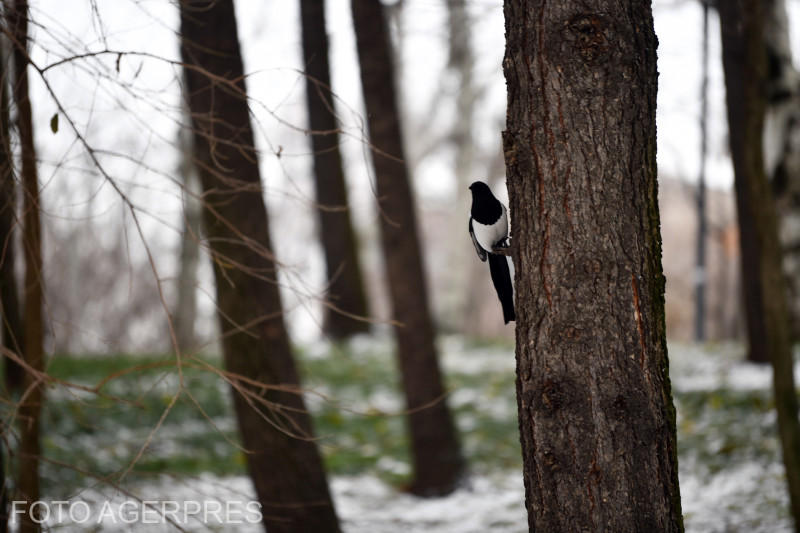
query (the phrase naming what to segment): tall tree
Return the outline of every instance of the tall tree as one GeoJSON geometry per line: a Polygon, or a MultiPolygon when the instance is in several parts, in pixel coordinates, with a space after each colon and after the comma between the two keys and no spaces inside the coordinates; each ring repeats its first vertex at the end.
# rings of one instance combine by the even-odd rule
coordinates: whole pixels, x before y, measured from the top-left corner
{"type": "MultiPolygon", "coordinates": [[[[202,220],[202,209],[199,199],[199,186],[194,160],[194,153],[192,146],[191,133],[185,129],[180,129],[178,133],[178,144],[181,150],[181,158],[178,170],[182,184],[183,208],[183,229],[179,245],[179,265],[176,300],[173,312],[175,336],[181,352],[193,348],[196,343],[195,327],[197,312],[197,300],[198,268],[200,256],[199,242],[202,220]]],[[[186,110],[185,117],[190,121],[190,113],[186,110]]]]}
{"type": "Polygon", "coordinates": [[[407,408],[414,476],[411,491],[419,495],[430,496],[445,494],[454,489],[464,471],[464,463],[452,418],[446,402],[437,355],[418,235],[414,203],[404,153],[395,86],[394,69],[385,14],[380,0],[352,0],[351,4],[368,126],[380,215],[381,240],[395,326],[399,363],[407,408]]]}
{"type": "Polygon", "coordinates": [[[43,329],[43,298],[40,200],[27,69],[28,63],[28,4],[26,0],[13,0],[5,6],[13,42],[13,61],[14,67],[13,96],[17,111],[17,125],[21,154],[21,170],[23,193],[23,236],[25,263],[24,290],[24,359],[33,371],[25,374],[23,393],[18,412],[21,425],[19,453],[18,491],[27,504],[21,517],[20,532],[40,531],[40,526],[31,514],[30,504],[39,499],[40,424],[41,410],[44,399],[44,386],[38,373],[44,370],[43,329]]]}
{"type": "MultiPolygon", "coordinates": [[[[796,525],[800,524],[800,423],[798,419],[798,404],[795,386],[785,289],[774,201],[764,170],[762,144],[767,66],[767,56],[764,44],[764,3],[744,0],[718,2],[722,42],[723,67],[725,77],[730,146],[733,161],[737,210],[740,229],[744,280],[751,293],[745,305],[757,305],[759,336],[748,325],[750,351],[758,350],[773,366],[773,383],[779,431],[792,509],[796,525]]],[[[747,316],[750,323],[752,310],[748,309],[747,316]]]]}
{"type": "MultiPolygon", "coordinates": [[[[455,99],[455,111],[450,139],[454,152],[453,170],[456,188],[455,208],[451,217],[450,230],[454,236],[463,233],[464,220],[469,218],[470,201],[468,185],[480,177],[476,174],[476,145],[473,133],[474,126],[475,106],[479,93],[474,77],[475,61],[471,43],[472,23],[466,0],[452,0],[447,2],[449,40],[448,73],[456,83],[451,84],[457,94],[447,96],[455,99]]],[[[453,301],[453,307],[461,326],[470,327],[469,319],[478,319],[475,296],[482,295],[471,288],[482,286],[479,281],[485,278],[485,265],[472,260],[473,250],[460,239],[451,239],[448,243],[447,255],[455,263],[465,267],[453,270],[447,278],[448,286],[446,292],[453,301]]],[[[433,105],[439,106],[443,103],[437,98],[433,105]]],[[[487,181],[494,177],[488,176],[487,181]]]]}
{"type": "Polygon", "coordinates": [[[319,230],[325,257],[328,288],[324,327],[326,333],[336,340],[369,330],[369,323],[356,318],[367,316],[367,300],[357,250],[357,244],[349,211],[347,190],[339,146],[339,128],[331,89],[328,39],[325,20],[325,0],[300,0],[302,29],[302,40],[306,79],[306,97],[313,152],[317,207],[319,218],[319,230]]]}
{"type": "Polygon", "coordinates": [[[516,314],[517,395],[529,526],[531,531],[675,532],[683,529],[678,482],[675,412],[671,397],[665,330],[664,295],[657,195],[655,114],[657,85],[656,46],[650,2],[505,0],[506,43],[504,67],[508,93],[507,128],[503,135],[511,207],[513,256],[516,267],[516,314]]]}
{"type": "Polygon", "coordinates": [[[765,164],[767,175],[772,185],[778,217],[779,236],[783,255],[783,269],[786,277],[792,337],[800,342],[800,74],[794,66],[789,31],[789,23],[785,0],[770,0],[765,3],[766,9],[764,37],[767,55],[767,77],[766,84],[767,96],[764,139],[765,143],[765,164]]]}
{"type": "MultiPolygon", "coordinates": [[[[765,313],[763,287],[760,277],[760,248],[755,224],[752,219],[754,211],[749,204],[757,199],[747,197],[745,185],[748,181],[756,181],[761,178],[747,177],[753,175],[764,176],[762,135],[764,115],[764,93],[756,84],[764,82],[764,57],[754,59],[756,63],[746,66],[752,70],[744,73],[745,59],[749,53],[764,56],[764,42],[753,44],[758,49],[749,51],[745,44],[729,42],[726,50],[726,35],[723,33],[723,65],[725,69],[728,106],[729,138],[734,168],[737,214],[739,226],[742,267],[742,282],[748,345],[747,359],[753,362],[770,363],[767,341],[768,331],[768,319],[765,313]],[[746,76],[758,74],[760,79],[740,77],[734,81],[733,75],[746,76]],[[731,109],[731,101],[736,105],[745,105],[740,109],[731,109]],[[734,72],[730,67],[739,69],[734,72]]],[[[745,28],[735,26],[743,24],[739,19],[740,13],[733,11],[735,5],[744,8],[736,2],[717,2],[721,23],[724,15],[729,15],[736,18],[728,20],[730,40],[743,38],[745,28]]],[[[763,35],[763,11],[759,8],[761,19],[757,24],[759,36],[763,35]]]]}
{"type": "Polygon", "coordinates": [[[340,530],[328,488],[321,459],[312,435],[311,422],[298,387],[299,380],[284,322],[267,216],[247,100],[244,73],[232,0],[184,0],[180,1],[181,53],[186,69],[186,94],[192,118],[194,155],[203,190],[203,218],[215,274],[218,315],[222,332],[225,367],[233,376],[234,404],[251,477],[263,509],[264,523],[269,532],[335,532],[340,530]]]}
{"type": "MultiPolygon", "coordinates": [[[[17,190],[14,176],[13,159],[10,142],[11,128],[7,83],[10,72],[9,66],[10,58],[7,58],[3,45],[0,49],[0,122],[0,185],[0,315],[2,315],[2,343],[5,348],[19,355],[24,354],[24,336],[18,292],[18,283],[15,268],[16,257],[15,236],[17,224],[17,190]]],[[[21,388],[24,374],[23,367],[9,357],[5,357],[5,384],[8,391],[17,391],[21,388]]]]}
{"type": "Polygon", "coordinates": [[[709,24],[709,5],[707,0],[702,0],[703,18],[702,49],[701,54],[702,60],[701,89],[700,93],[701,109],[699,124],[701,141],[700,152],[700,165],[696,197],[698,224],[696,244],[695,297],[695,340],[701,342],[705,340],[706,304],[706,289],[707,285],[706,262],[707,223],[706,202],[706,175],[708,96],[708,70],[709,48],[708,44],[709,24]]]}
{"type": "MultiPolygon", "coordinates": [[[[16,189],[13,170],[13,157],[10,144],[11,126],[9,113],[7,83],[9,74],[8,61],[4,48],[4,39],[0,39],[0,251],[0,310],[2,321],[2,344],[5,349],[19,355],[24,353],[22,347],[23,337],[22,322],[20,314],[16,275],[14,266],[15,262],[14,230],[17,218],[16,207],[16,189]]],[[[11,485],[7,480],[4,448],[9,439],[6,426],[4,423],[0,440],[0,532],[8,531],[8,498],[11,485]]],[[[21,365],[9,357],[4,357],[5,383],[8,394],[4,399],[10,400],[12,392],[19,392],[24,378],[24,371],[21,365]]]]}

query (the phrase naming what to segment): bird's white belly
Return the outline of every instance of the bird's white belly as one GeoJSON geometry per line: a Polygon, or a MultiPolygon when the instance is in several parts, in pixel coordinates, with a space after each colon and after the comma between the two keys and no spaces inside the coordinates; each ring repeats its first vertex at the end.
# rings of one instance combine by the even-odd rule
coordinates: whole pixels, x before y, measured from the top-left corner
{"type": "Polygon", "coordinates": [[[506,238],[508,234],[508,229],[507,218],[502,215],[494,225],[484,225],[479,223],[473,219],[473,231],[477,241],[482,248],[491,252],[495,245],[500,241],[506,238]]]}

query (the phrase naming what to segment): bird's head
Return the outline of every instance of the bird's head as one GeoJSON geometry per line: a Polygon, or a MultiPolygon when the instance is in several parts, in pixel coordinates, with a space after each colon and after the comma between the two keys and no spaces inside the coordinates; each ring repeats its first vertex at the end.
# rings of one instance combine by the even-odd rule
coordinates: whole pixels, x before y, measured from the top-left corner
{"type": "Polygon", "coordinates": [[[493,196],[490,189],[486,183],[481,181],[474,181],[469,187],[469,188],[474,196],[482,196],[484,195],[493,196]]]}

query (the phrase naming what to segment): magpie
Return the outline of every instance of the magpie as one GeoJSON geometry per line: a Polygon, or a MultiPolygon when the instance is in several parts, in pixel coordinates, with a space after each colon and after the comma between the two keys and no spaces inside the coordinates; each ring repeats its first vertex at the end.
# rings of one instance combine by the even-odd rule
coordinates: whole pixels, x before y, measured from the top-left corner
{"type": "Polygon", "coordinates": [[[493,253],[493,249],[509,247],[508,220],[506,207],[495,197],[486,183],[477,181],[469,185],[472,195],[471,215],[469,221],[469,233],[473,244],[480,260],[485,262],[488,258],[491,278],[502,306],[505,324],[515,319],[513,285],[506,255],[493,253]]]}

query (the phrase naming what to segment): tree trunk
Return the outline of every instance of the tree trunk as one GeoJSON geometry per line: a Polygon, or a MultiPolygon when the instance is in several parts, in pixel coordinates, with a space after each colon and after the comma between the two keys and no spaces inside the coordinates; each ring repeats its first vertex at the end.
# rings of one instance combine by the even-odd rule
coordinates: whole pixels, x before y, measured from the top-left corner
{"type": "MultiPolygon", "coordinates": [[[[20,314],[16,275],[14,267],[15,255],[14,228],[16,224],[16,191],[13,169],[13,156],[10,145],[11,126],[9,115],[7,84],[3,82],[0,86],[0,248],[0,308],[2,319],[2,343],[4,348],[21,356],[24,352],[22,346],[24,334],[20,314]]],[[[8,511],[9,491],[11,486],[7,479],[5,445],[10,439],[7,425],[2,423],[2,438],[0,438],[0,532],[7,533],[9,520],[8,511]]],[[[23,386],[24,372],[23,367],[9,357],[4,357],[5,384],[7,394],[3,396],[4,400],[10,401],[14,392],[18,393],[23,386]]],[[[0,39],[0,80],[7,80],[9,71],[6,55],[0,39]]]]}
{"type": "Polygon", "coordinates": [[[757,304],[759,312],[758,318],[764,337],[750,337],[751,350],[758,349],[773,366],[773,382],[779,430],[793,516],[796,524],[800,524],[800,424],[798,420],[798,404],[794,381],[788,317],[774,202],[764,171],[762,148],[762,134],[764,117],[767,56],[763,36],[764,12],[762,3],[743,0],[732,0],[718,3],[722,41],[723,67],[725,73],[730,145],[734,167],[736,196],[742,246],[743,267],[746,283],[754,284],[759,300],[745,305],[757,304]]]}
{"type": "MultiPolygon", "coordinates": [[[[756,61],[760,66],[749,65],[754,70],[744,73],[745,60],[748,50],[743,42],[727,42],[723,33],[723,63],[725,67],[727,97],[728,101],[729,138],[735,178],[735,188],[742,263],[742,279],[748,346],[747,359],[752,362],[770,363],[767,345],[768,329],[760,271],[761,253],[752,206],[756,206],[756,199],[747,196],[746,183],[754,180],[753,175],[763,176],[762,136],[764,113],[764,93],[757,85],[765,82],[765,59],[763,43],[752,43],[758,47],[760,57],[756,61]],[[760,69],[759,78],[753,77],[756,68],[760,69]],[[743,106],[732,108],[730,102],[735,102],[735,106],[743,106]],[[732,66],[738,70],[728,72],[732,66]],[[734,67],[732,60],[739,64],[734,67]]],[[[735,18],[725,21],[730,24],[728,40],[743,39],[744,30],[738,14],[735,10],[737,2],[717,2],[721,21],[726,14],[735,18]]],[[[763,12],[759,23],[758,36],[763,34],[763,12]]]]}
{"type": "Polygon", "coordinates": [[[352,0],[352,10],[367,118],[380,214],[381,236],[387,280],[389,285],[398,350],[398,356],[407,408],[414,476],[411,491],[418,495],[431,496],[446,494],[454,489],[464,471],[464,464],[451,415],[445,400],[441,374],[438,363],[416,222],[414,203],[405,161],[395,87],[393,64],[385,16],[380,0],[352,0]]]}
{"type": "MultiPolygon", "coordinates": [[[[17,126],[20,140],[22,185],[24,193],[23,212],[23,238],[25,257],[24,307],[25,311],[24,330],[25,361],[35,371],[42,372],[44,367],[42,306],[43,302],[41,231],[39,191],[27,70],[28,6],[27,0],[15,0],[10,8],[6,6],[12,35],[15,42],[13,53],[14,69],[13,93],[17,111],[17,126]]],[[[27,501],[26,511],[21,517],[20,532],[40,531],[40,526],[32,518],[29,505],[39,499],[40,417],[45,394],[39,377],[28,372],[24,378],[23,399],[19,406],[19,416],[21,427],[19,458],[18,490],[21,498],[27,501]]]]}
{"type": "MultiPolygon", "coordinates": [[[[2,343],[5,348],[21,356],[24,352],[24,333],[19,302],[17,278],[15,268],[16,256],[15,229],[18,223],[17,214],[17,194],[13,168],[13,156],[10,145],[11,125],[9,115],[7,86],[4,82],[0,88],[0,163],[0,315],[2,315],[2,343]]],[[[24,372],[23,367],[10,358],[4,356],[5,384],[8,391],[19,392],[23,384],[24,372]]],[[[8,80],[9,70],[4,51],[0,48],[0,80],[8,80]]]]}
{"type": "MultiPolygon", "coordinates": [[[[181,235],[179,257],[179,267],[175,307],[173,315],[175,335],[180,351],[191,350],[196,344],[195,326],[197,314],[197,301],[198,267],[200,255],[199,243],[202,220],[202,209],[199,199],[199,187],[192,146],[191,133],[186,130],[179,130],[178,141],[182,153],[179,171],[183,186],[183,230],[181,235]]],[[[186,118],[190,116],[186,109],[186,118]]]]}
{"type": "Polygon", "coordinates": [[[216,281],[218,314],[222,331],[225,366],[234,376],[234,403],[250,474],[263,509],[264,523],[269,532],[337,532],[339,528],[318,450],[312,438],[311,420],[305,408],[283,318],[275,261],[271,251],[269,228],[250,119],[233,4],[231,0],[181,0],[180,5],[181,29],[181,54],[186,67],[186,93],[192,118],[195,158],[204,193],[203,218],[212,256],[216,281]]]}
{"type": "Polygon", "coordinates": [[[319,229],[325,258],[328,287],[324,326],[325,332],[334,339],[343,339],[355,334],[369,331],[369,323],[353,317],[365,317],[368,313],[363,280],[357,250],[357,245],[349,210],[347,192],[339,146],[339,129],[331,87],[328,53],[328,41],[323,0],[301,0],[302,37],[306,79],[306,95],[313,152],[317,207],[319,215],[319,229]]]}
{"type": "Polygon", "coordinates": [[[668,371],[657,191],[655,110],[657,85],[656,45],[650,2],[636,2],[505,0],[506,44],[504,68],[508,92],[507,128],[504,137],[516,271],[516,326],[517,392],[529,531],[675,532],[683,529],[678,479],[675,417],[668,371]]]}
{"type": "Polygon", "coordinates": [[[766,10],[764,38],[767,51],[767,97],[764,138],[765,162],[767,176],[771,183],[777,211],[779,234],[783,257],[783,270],[786,277],[791,331],[794,341],[800,341],[800,73],[794,68],[785,0],[768,0],[766,4],[766,10]]]}
{"type": "MultiPolygon", "coordinates": [[[[465,221],[469,219],[471,202],[468,186],[479,177],[476,173],[476,145],[473,133],[475,109],[478,93],[474,80],[474,57],[470,40],[472,25],[466,0],[452,0],[447,2],[449,39],[448,71],[455,81],[456,95],[445,95],[454,98],[456,110],[451,133],[451,141],[454,152],[453,172],[455,179],[456,194],[453,214],[450,218],[450,231],[452,235],[462,235],[465,221]]],[[[472,313],[474,288],[482,286],[480,278],[486,276],[486,265],[474,260],[474,251],[471,246],[464,246],[464,239],[453,238],[449,241],[446,252],[453,264],[463,265],[464,268],[452,269],[447,278],[447,284],[442,292],[454,301],[447,310],[455,315],[457,326],[469,326],[467,319],[472,313]]],[[[488,176],[487,181],[494,177],[488,176]]]]}
{"type": "Polygon", "coordinates": [[[701,93],[701,110],[699,123],[701,140],[700,153],[700,166],[696,198],[698,225],[696,241],[695,296],[695,342],[703,342],[706,338],[705,328],[706,322],[706,291],[707,287],[706,248],[707,239],[706,178],[708,99],[709,20],[709,8],[708,1],[702,0],[703,17],[701,93]]]}

